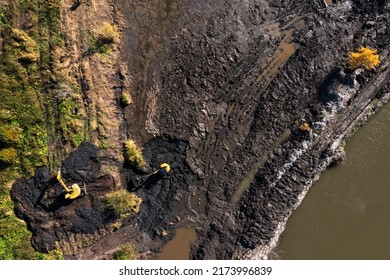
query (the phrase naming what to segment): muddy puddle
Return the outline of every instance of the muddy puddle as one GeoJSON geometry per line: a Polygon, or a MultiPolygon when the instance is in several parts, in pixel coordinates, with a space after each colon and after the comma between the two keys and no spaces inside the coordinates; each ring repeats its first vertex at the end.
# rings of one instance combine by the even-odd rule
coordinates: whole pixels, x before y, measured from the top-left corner
{"type": "Polygon", "coordinates": [[[167,243],[164,247],[162,251],[157,258],[159,260],[188,260],[190,252],[191,245],[196,239],[196,233],[194,229],[188,228],[180,228],[176,230],[175,237],[167,243]]]}
{"type": "Polygon", "coordinates": [[[330,6],[333,5],[333,0],[324,0],[326,6],[330,6]]]}
{"type": "MultiPolygon", "coordinates": [[[[269,153],[264,153],[258,160],[254,165],[250,171],[243,180],[240,184],[238,188],[233,196],[232,201],[234,203],[238,203],[241,197],[245,191],[246,190],[250,187],[250,184],[254,181],[256,173],[260,170],[259,169],[263,167],[267,159],[268,159],[269,153]]],[[[274,146],[269,150],[272,150],[279,147],[290,135],[292,130],[288,129],[284,131],[284,132],[277,140],[274,144],[274,146]]]]}
{"type": "Polygon", "coordinates": [[[348,143],[346,147],[347,158],[341,165],[326,171],[310,190],[302,203],[288,221],[280,242],[276,249],[276,254],[282,259],[390,259],[390,226],[387,221],[390,213],[390,175],[388,171],[390,167],[390,126],[390,104],[388,103],[361,128],[357,132],[348,143]]]}

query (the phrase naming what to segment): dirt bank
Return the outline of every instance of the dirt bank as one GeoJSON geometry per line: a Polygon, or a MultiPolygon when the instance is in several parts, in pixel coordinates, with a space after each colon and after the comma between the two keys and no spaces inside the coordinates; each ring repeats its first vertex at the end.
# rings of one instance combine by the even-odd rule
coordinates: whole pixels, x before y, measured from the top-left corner
{"type": "Polygon", "coordinates": [[[124,110],[123,120],[127,135],[144,144],[144,155],[152,169],[162,162],[169,162],[174,168],[170,176],[147,187],[138,188],[140,176],[124,168],[121,174],[129,189],[137,192],[144,200],[137,218],[126,221],[120,229],[77,251],[71,258],[105,258],[121,243],[131,241],[140,253],[140,258],[153,258],[173,235],[176,228],[190,225],[197,230],[197,241],[192,245],[191,258],[200,259],[265,258],[274,245],[287,219],[321,171],[342,155],[339,146],[370,103],[389,93],[388,82],[390,78],[389,57],[390,44],[389,40],[390,4],[379,0],[368,3],[359,0],[333,1],[333,5],[326,5],[324,1],[196,1],[156,1],[152,4],[147,1],[122,0],[114,4],[115,10],[124,17],[121,54],[132,77],[129,83],[134,103],[124,110]],[[364,44],[379,50],[382,63],[375,71],[354,72],[348,69],[348,54],[364,44]],[[311,127],[307,132],[301,128],[305,122],[311,127]]]}

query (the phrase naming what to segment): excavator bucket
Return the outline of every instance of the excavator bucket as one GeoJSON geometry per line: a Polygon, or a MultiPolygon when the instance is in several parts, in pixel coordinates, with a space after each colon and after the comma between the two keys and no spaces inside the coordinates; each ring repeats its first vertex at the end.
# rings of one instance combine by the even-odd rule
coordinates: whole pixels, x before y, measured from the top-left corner
{"type": "Polygon", "coordinates": [[[81,194],[81,189],[79,185],[75,184],[73,184],[69,189],[63,181],[61,177],[61,171],[59,170],[57,174],[57,179],[66,191],[65,198],[66,199],[74,199],[78,198],[81,194]]]}

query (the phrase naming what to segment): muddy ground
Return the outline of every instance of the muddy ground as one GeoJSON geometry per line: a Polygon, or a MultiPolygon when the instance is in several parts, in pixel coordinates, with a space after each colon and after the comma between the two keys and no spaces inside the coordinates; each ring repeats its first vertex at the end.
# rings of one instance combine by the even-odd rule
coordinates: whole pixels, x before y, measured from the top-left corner
{"type": "MultiPolygon", "coordinates": [[[[100,193],[91,193],[70,205],[53,210],[34,205],[40,191],[47,187],[53,175],[46,169],[39,169],[34,179],[19,179],[13,188],[16,213],[26,221],[33,233],[33,243],[36,248],[44,251],[55,247],[55,241],[70,240],[71,233],[81,236],[95,235],[66,256],[70,258],[109,258],[122,242],[132,242],[142,258],[155,258],[165,243],[173,237],[175,228],[189,226],[197,230],[197,239],[191,250],[190,259],[232,259],[265,258],[275,245],[287,219],[303,198],[308,189],[326,167],[342,157],[341,142],[362,118],[381,105],[381,99],[388,97],[390,73],[389,62],[390,40],[390,4],[383,0],[367,1],[356,0],[332,1],[195,1],[142,1],[120,0],[113,5],[125,22],[122,35],[121,53],[131,77],[131,90],[134,103],[125,109],[123,122],[128,137],[143,145],[143,152],[151,170],[163,162],[171,163],[173,170],[168,177],[139,188],[141,176],[122,166],[121,160],[112,159],[121,170],[120,174],[101,174],[97,171],[93,178],[75,177],[69,168],[66,178],[70,181],[85,180],[88,189],[104,185],[104,193],[119,186],[116,181],[143,198],[140,213],[123,222],[123,226],[112,232],[102,231],[107,224],[96,201],[100,193]],[[376,70],[353,72],[348,67],[348,54],[361,46],[368,46],[378,49],[382,63],[376,70]],[[83,230],[60,213],[64,208],[73,217],[81,217],[80,209],[95,209],[96,213],[80,218],[83,222],[90,222],[88,217],[96,215],[96,227],[83,230]],[[33,194],[22,197],[27,185],[35,187],[33,194]],[[312,129],[306,132],[299,126],[307,122],[312,129]]],[[[96,162],[104,161],[104,157],[97,156],[96,162]]]]}

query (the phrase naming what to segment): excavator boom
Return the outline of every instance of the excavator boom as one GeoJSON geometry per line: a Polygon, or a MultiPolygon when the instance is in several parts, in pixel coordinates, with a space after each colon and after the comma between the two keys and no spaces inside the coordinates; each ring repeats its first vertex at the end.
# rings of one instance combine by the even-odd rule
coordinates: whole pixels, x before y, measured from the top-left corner
{"type": "Polygon", "coordinates": [[[65,190],[66,192],[65,197],[66,199],[70,199],[72,200],[78,198],[81,194],[81,189],[79,185],[75,184],[73,184],[69,189],[63,181],[61,177],[61,171],[59,171],[57,175],[57,179],[65,190]]]}
{"type": "Polygon", "coordinates": [[[68,193],[72,191],[66,186],[66,185],[63,181],[61,177],[61,171],[59,170],[57,175],[57,179],[66,191],[68,193]]]}

